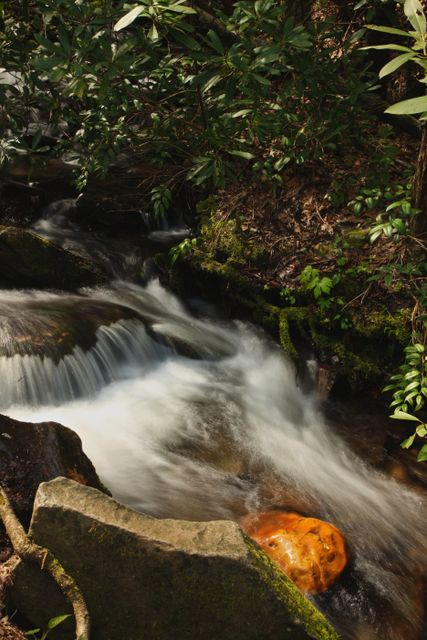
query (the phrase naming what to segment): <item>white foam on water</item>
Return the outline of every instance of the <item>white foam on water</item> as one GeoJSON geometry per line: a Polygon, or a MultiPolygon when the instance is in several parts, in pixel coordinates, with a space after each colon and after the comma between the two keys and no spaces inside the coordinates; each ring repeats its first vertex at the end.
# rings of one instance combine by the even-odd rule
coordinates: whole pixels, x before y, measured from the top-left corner
{"type": "MultiPolygon", "coordinates": [[[[404,568],[415,571],[425,562],[427,534],[423,498],[360,461],[326,425],[314,401],[297,387],[294,371],[279,348],[242,323],[227,324],[193,317],[176,298],[154,281],[145,288],[119,281],[109,288],[85,293],[94,300],[112,302],[132,310],[138,316],[98,330],[96,346],[87,352],[77,349],[58,364],[47,359],[16,356],[0,359],[1,380],[11,376],[6,386],[9,402],[2,401],[9,416],[30,421],[55,420],[75,430],[82,439],[85,450],[114,496],[132,507],[162,517],[201,519],[236,517],[236,513],[266,506],[255,478],[225,470],[197,452],[209,450],[218,434],[224,435],[250,468],[269,469],[291,493],[316,506],[317,513],[340,527],[347,536],[354,561],[354,572],[381,598],[385,598],[408,617],[415,616],[400,573],[404,568]],[[33,381],[24,401],[12,393],[19,375],[33,381]]],[[[353,600],[344,615],[364,616],[353,600]]],[[[410,640],[383,630],[373,637],[410,640]]]]}

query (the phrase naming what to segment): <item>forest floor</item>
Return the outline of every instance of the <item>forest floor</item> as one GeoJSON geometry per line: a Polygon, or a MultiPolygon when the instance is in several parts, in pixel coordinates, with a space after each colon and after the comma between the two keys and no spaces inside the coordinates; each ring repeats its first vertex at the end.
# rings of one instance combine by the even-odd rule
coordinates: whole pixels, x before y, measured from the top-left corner
{"type": "MultiPolygon", "coordinates": [[[[325,163],[308,168],[296,167],[283,173],[283,185],[272,187],[271,183],[256,179],[236,182],[218,193],[209,225],[211,229],[202,240],[212,255],[223,252],[235,258],[240,272],[268,287],[283,287],[292,291],[301,287],[300,274],[308,266],[318,269],[322,275],[331,277],[338,271],[357,269],[364,277],[366,285],[358,301],[374,296],[389,302],[391,282],[386,284],[380,280],[367,282],[367,275],[372,276],[385,265],[398,263],[406,264],[419,244],[410,236],[395,238],[380,237],[372,244],[367,231],[375,225],[377,216],[384,213],[382,190],[377,202],[369,208],[364,201],[379,187],[374,187],[376,177],[383,169],[389,173],[388,181],[391,186],[405,184],[405,174],[412,172],[417,152],[418,141],[405,133],[393,142],[393,159],[390,167],[374,166],[380,154],[366,149],[354,150],[347,155],[326,156],[325,163]],[[243,248],[241,256],[233,249],[223,229],[228,223],[243,248]],[[352,203],[359,196],[363,210],[356,214],[352,203]]],[[[380,176],[380,183],[384,182],[384,176],[380,176]]]]}

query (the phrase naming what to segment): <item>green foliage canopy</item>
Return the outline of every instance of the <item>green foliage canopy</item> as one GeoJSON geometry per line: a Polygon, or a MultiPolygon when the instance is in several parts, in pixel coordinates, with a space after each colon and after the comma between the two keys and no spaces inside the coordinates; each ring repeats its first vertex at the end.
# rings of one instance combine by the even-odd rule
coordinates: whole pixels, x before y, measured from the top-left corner
{"type": "Polygon", "coordinates": [[[152,164],[175,166],[174,179],[185,176],[198,185],[211,181],[220,186],[235,172],[236,163],[249,162],[265,178],[280,182],[282,169],[288,164],[317,160],[337,146],[344,135],[347,141],[359,135],[364,113],[358,98],[370,86],[363,77],[363,68],[353,72],[348,64],[349,52],[344,44],[339,53],[330,45],[332,22],[303,27],[287,14],[286,4],[267,0],[237,2],[230,16],[213,7],[211,14],[182,0],[143,0],[135,5],[119,0],[30,0],[5,4],[1,7],[0,56],[0,126],[6,133],[0,147],[0,162],[5,163],[17,153],[27,153],[40,162],[41,154],[63,156],[76,162],[82,186],[91,173],[105,171],[122,150],[152,164]],[[46,147],[44,133],[62,133],[54,148],[46,147]]]}

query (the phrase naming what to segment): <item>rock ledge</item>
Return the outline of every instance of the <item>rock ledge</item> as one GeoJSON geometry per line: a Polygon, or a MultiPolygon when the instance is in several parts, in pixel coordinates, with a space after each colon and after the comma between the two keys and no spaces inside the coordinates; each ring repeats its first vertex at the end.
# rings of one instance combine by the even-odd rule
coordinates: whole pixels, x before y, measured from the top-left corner
{"type": "MultiPolygon", "coordinates": [[[[337,640],[337,635],[323,616],[273,564],[257,546],[245,536],[236,523],[227,521],[199,522],[155,519],[126,508],[98,491],[62,478],[40,485],[36,497],[30,535],[37,543],[50,548],[77,582],[84,593],[92,619],[92,640],[140,640],[144,638],[155,640],[240,640],[337,640]]],[[[21,564],[17,570],[13,597],[16,605],[35,625],[43,625],[51,617],[65,612],[66,606],[57,590],[38,569],[21,564]]],[[[68,638],[65,627],[60,630],[63,640],[68,638]]]]}

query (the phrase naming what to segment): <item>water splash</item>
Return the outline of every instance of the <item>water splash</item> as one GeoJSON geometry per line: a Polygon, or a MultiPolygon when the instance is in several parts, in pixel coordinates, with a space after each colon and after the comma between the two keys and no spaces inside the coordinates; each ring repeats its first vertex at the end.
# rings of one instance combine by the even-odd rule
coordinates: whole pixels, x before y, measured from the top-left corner
{"type": "MultiPolygon", "coordinates": [[[[420,496],[361,462],[326,425],[313,400],[296,387],[294,371],[279,349],[242,323],[225,325],[216,320],[195,318],[172,296],[154,282],[146,288],[119,282],[107,290],[85,292],[96,303],[106,302],[133,311],[135,318],[98,329],[96,346],[85,352],[76,349],[57,364],[38,357],[37,366],[26,356],[9,358],[9,365],[18,369],[11,375],[4,368],[6,358],[0,358],[0,375],[14,379],[24,374],[37,381],[37,386],[14,400],[16,405],[7,409],[10,415],[22,419],[59,421],[78,432],[101,477],[117,498],[131,506],[160,517],[180,517],[192,519],[235,518],[250,510],[276,505],[295,508],[330,520],[345,532],[353,555],[353,572],[359,586],[342,586],[321,602],[333,615],[337,608],[342,619],[354,620],[345,627],[345,638],[356,637],[354,619],[367,626],[372,638],[410,640],[407,629],[418,622],[408,581],[425,568],[426,540],[425,504],[420,496]],[[410,626],[401,631],[380,617],[370,599],[389,603],[410,626]],[[70,380],[64,395],[64,380],[70,380]]],[[[6,393],[13,395],[13,383],[6,393]]]]}

